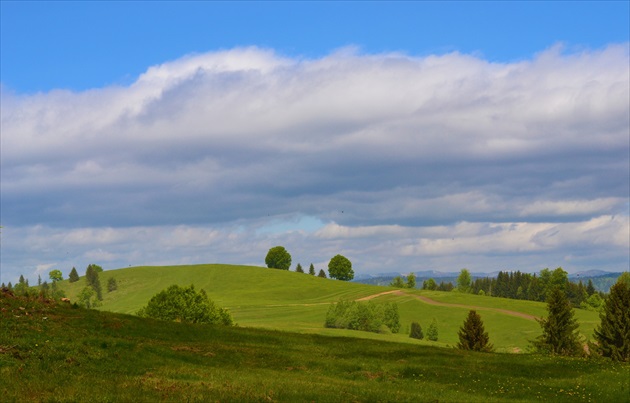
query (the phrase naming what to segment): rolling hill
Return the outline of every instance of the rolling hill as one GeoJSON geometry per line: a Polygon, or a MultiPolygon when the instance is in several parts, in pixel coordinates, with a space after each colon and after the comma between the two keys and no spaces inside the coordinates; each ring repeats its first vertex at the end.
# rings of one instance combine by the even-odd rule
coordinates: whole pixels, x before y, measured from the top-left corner
{"type": "MultiPolygon", "coordinates": [[[[528,341],[540,334],[540,327],[534,318],[546,315],[545,304],[536,302],[505,299],[465,294],[412,290],[390,293],[392,287],[378,286],[324,279],[306,274],[248,266],[211,264],[183,266],[135,267],[102,272],[100,276],[103,285],[109,277],[116,278],[118,289],[110,293],[103,291],[104,299],[101,310],[130,314],[137,312],[155,294],[172,284],[189,285],[204,289],[218,305],[228,308],[239,326],[334,336],[344,336],[439,346],[451,346],[457,344],[457,332],[470,308],[477,309],[498,352],[523,352],[528,348],[528,341]],[[399,306],[402,328],[400,334],[381,334],[324,328],[323,323],[329,305],[341,299],[354,300],[373,296],[373,301],[396,302],[399,306]],[[417,320],[425,329],[434,317],[438,322],[439,342],[419,341],[408,337],[410,323],[417,320]]],[[[596,312],[576,310],[576,315],[580,323],[580,330],[586,338],[591,338],[594,327],[600,322],[596,312]]],[[[60,284],[71,300],[75,300],[86,282],[83,276],[77,283],[70,283],[66,280],[60,284]]]]}

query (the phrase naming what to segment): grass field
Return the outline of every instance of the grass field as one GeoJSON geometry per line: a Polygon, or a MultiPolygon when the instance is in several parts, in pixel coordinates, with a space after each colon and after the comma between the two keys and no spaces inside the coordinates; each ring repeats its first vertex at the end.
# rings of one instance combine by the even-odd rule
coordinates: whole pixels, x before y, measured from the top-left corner
{"type": "MultiPolygon", "coordinates": [[[[545,316],[545,303],[497,298],[451,292],[438,292],[415,290],[404,290],[405,295],[383,295],[373,300],[396,302],[399,307],[402,327],[400,334],[378,334],[337,329],[327,329],[323,327],[324,319],[330,303],[336,302],[340,299],[356,299],[394,290],[394,288],[338,281],[292,272],[248,266],[220,265],[193,265],[191,266],[137,267],[103,272],[100,276],[104,288],[109,277],[115,277],[119,289],[110,293],[103,291],[104,301],[101,310],[132,314],[145,305],[152,296],[172,284],[191,285],[205,289],[211,299],[229,310],[240,327],[253,327],[332,336],[347,336],[424,345],[451,346],[457,344],[457,332],[471,307],[477,307],[492,341],[499,352],[522,352],[527,350],[530,340],[540,334],[540,325],[534,320],[509,315],[496,311],[501,308],[536,316],[545,316]],[[418,321],[425,330],[434,317],[438,322],[439,342],[419,341],[407,337],[411,321],[418,321]],[[460,305],[465,307],[431,305],[419,300],[416,296],[425,296],[442,303],[460,305]]],[[[583,335],[590,339],[599,318],[596,312],[575,310],[583,335]]],[[[79,292],[85,285],[85,278],[81,277],[77,283],[62,282],[61,286],[72,300],[76,300],[79,292]]]]}
{"type": "Polygon", "coordinates": [[[490,354],[467,352],[451,349],[348,337],[338,337],[239,327],[229,328],[155,321],[118,313],[73,308],[69,305],[21,299],[0,292],[0,388],[3,402],[43,401],[47,402],[244,401],[368,401],[517,402],[540,401],[625,402],[630,394],[630,366],[599,359],[557,358],[526,354],[490,354]]]}

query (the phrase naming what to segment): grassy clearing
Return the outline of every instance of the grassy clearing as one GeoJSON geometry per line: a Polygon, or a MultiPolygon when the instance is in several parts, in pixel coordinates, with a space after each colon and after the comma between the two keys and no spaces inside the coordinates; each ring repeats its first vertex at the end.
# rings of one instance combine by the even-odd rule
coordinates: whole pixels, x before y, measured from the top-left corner
{"type": "MultiPolygon", "coordinates": [[[[422,295],[444,303],[489,308],[479,312],[498,352],[525,352],[529,345],[528,341],[540,334],[540,326],[534,321],[499,313],[491,309],[506,309],[538,316],[546,315],[545,303],[478,296],[469,294],[405,290],[405,295],[386,295],[379,297],[373,301],[393,301],[399,304],[402,326],[400,334],[375,334],[337,329],[325,329],[323,325],[328,305],[342,298],[355,299],[393,290],[393,288],[330,280],[299,273],[248,266],[220,265],[203,265],[151,267],[136,267],[103,272],[100,276],[104,286],[109,277],[115,277],[119,289],[111,293],[104,292],[103,305],[98,309],[116,312],[133,314],[148,302],[153,295],[173,284],[185,286],[192,284],[207,291],[209,297],[220,305],[229,309],[237,323],[242,327],[252,327],[335,336],[350,336],[423,345],[452,346],[457,343],[457,332],[468,312],[469,308],[430,305],[418,300],[414,295],[422,295]],[[439,328],[439,342],[418,341],[407,337],[410,323],[417,320],[426,330],[433,317],[437,319],[439,328]]],[[[575,310],[585,338],[590,338],[599,320],[596,312],[575,310]]],[[[61,286],[73,301],[86,284],[83,276],[77,283],[62,282],[61,286]]]]}
{"type": "Polygon", "coordinates": [[[28,301],[2,296],[0,300],[0,387],[5,402],[40,401],[213,401],[469,401],[474,402],[525,401],[626,401],[630,393],[630,366],[602,360],[556,358],[528,355],[474,353],[442,348],[346,337],[335,337],[248,328],[229,328],[159,322],[117,313],[78,309],[32,300],[28,301]]]}

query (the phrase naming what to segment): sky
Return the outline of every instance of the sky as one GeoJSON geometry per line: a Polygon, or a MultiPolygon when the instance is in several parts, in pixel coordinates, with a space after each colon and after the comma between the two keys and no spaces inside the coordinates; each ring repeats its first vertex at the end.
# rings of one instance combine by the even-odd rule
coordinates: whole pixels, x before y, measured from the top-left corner
{"type": "Polygon", "coordinates": [[[2,1],[0,5],[0,282],[15,282],[21,274],[32,282],[57,268],[67,276],[73,266],[82,274],[90,262],[112,269],[141,265],[220,263],[263,265],[268,249],[279,244],[287,248],[296,264],[324,269],[336,253],[350,258],[356,275],[430,270],[488,272],[511,269],[532,272],[561,266],[570,273],[592,269],[621,272],[630,266],[630,11],[628,2],[24,2],[2,1]]]}

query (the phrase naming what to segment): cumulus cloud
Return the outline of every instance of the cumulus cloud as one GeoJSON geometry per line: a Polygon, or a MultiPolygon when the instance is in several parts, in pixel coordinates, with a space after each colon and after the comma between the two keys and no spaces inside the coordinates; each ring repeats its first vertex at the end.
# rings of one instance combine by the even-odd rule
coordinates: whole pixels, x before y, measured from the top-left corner
{"type": "Polygon", "coordinates": [[[613,266],[627,258],[629,176],[629,104],[628,43],[568,54],[558,45],[527,60],[511,63],[493,63],[478,57],[457,53],[419,57],[399,53],[365,54],[347,48],[318,59],[286,58],[270,50],[251,47],[188,56],[148,68],[133,84],[74,92],[59,90],[32,95],[16,94],[1,86],[2,218],[4,229],[2,264],[14,277],[19,270],[67,258],[46,250],[56,250],[52,239],[71,246],[81,259],[133,264],[195,261],[238,261],[239,242],[257,245],[242,260],[260,262],[252,256],[276,241],[288,242],[300,251],[310,249],[309,258],[324,263],[332,251],[342,249],[357,255],[380,254],[364,260],[367,271],[410,264],[411,257],[431,256],[412,267],[452,265],[454,252],[487,264],[495,254],[541,253],[574,257],[592,250],[613,266]],[[279,220],[306,215],[323,224],[323,228],[275,233],[259,229],[279,220]],[[17,250],[42,255],[41,261],[20,255],[17,250]],[[156,244],[162,248],[150,258],[156,244]],[[50,238],[37,236],[43,230],[50,238]]]}

